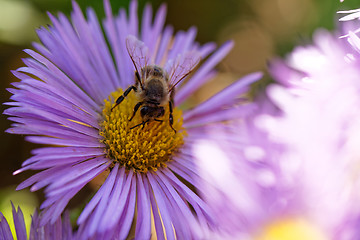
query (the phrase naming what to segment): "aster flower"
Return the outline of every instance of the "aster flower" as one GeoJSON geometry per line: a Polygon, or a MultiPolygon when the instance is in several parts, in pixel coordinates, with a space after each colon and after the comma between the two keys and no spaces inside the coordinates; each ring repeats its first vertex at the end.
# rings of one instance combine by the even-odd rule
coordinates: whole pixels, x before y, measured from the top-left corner
{"type": "Polygon", "coordinates": [[[75,1],[70,21],[62,14],[57,18],[49,14],[52,24],[48,29],[40,28],[37,32],[42,44],[34,43],[35,50],[25,50],[31,57],[23,60],[26,65],[13,73],[22,81],[13,84],[10,106],[5,112],[14,123],[7,133],[25,134],[28,141],[51,146],[33,150],[34,156],[24,162],[17,174],[26,170],[39,170],[39,172],[19,185],[17,190],[31,186],[31,192],[45,187],[46,200],[41,205],[43,212],[42,224],[56,221],[72,197],[99,174],[107,174],[106,180],[84,209],[77,221],[81,238],[123,239],[127,237],[134,220],[135,226],[135,239],[146,239],[150,237],[152,224],[159,239],[188,239],[201,237],[201,230],[216,225],[206,204],[199,196],[196,184],[198,177],[190,148],[195,139],[202,134],[203,127],[217,122],[228,121],[241,117],[246,108],[238,105],[246,100],[236,98],[247,91],[249,85],[261,77],[259,73],[252,74],[236,82],[207,101],[193,108],[182,111],[178,106],[216,74],[214,68],[230,50],[233,44],[229,41],[215,51],[216,47],[213,43],[202,45],[194,41],[196,34],[195,28],[173,34],[172,26],[164,26],[166,7],[162,5],[152,21],[152,8],[146,5],[139,29],[136,0],[130,2],[129,17],[122,8],[117,16],[113,16],[109,2],[104,0],[106,16],[102,26],[98,21],[93,10],[88,8],[86,20],[75,1]],[[135,83],[134,70],[142,71],[135,67],[139,60],[131,61],[126,44],[128,38],[136,38],[140,47],[134,49],[145,56],[148,65],[154,64],[166,69],[170,74],[190,56],[190,60],[198,55],[206,60],[199,64],[190,77],[176,86],[173,114],[173,125],[169,124],[170,106],[164,106],[165,114],[164,118],[133,128],[144,120],[138,112],[130,122],[135,107],[140,100],[134,92],[124,94],[127,88],[135,83]],[[124,99],[118,106],[113,102],[123,95],[124,99]]]}
{"type": "MultiPolygon", "coordinates": [[[[29,237],[27,233],[24,220],[24,216],[19,206],[17,211],[12,203],[12,210],[15,228],[16,234],[16,239],[21,240],[54,240],[56,239],[69,240],[73,239],[72,230],[68,213],[65,213],[62,221],[61,217],[56,220],[53,224],[49,223],[45,224],[44,226],[40,225],[41,217],[36,210],[32,218],[29,237]]],[[[0,239],[8,240],[12,240],[14,239],[11,231],[8,222],[2,213],[0,211],[0,239]]]]}
{"type": "Polygon", "coordinates": [[[348,41],[325,31],[318,31],[314,36],[314,45],[297,47],[285,60],[277,59],[271,62],[269,71],[278,83],[268,86],[266,90],[267,96],[260,97],[254,104],[256,109],[232,129],[224,129],[223,133],[208,131],[210,136],[194,145],[194,152],[198,160],[200,174],[207,182],[202,189],[206,201],[223,224],[223,235],[217,235],[220,239],[224,238],[269,240],[276,239],[359,239],[360,235],[358,227],[360,216],[359,196],[358,191],[360,180],[358,169],[360,156],[359,146],[360,126],[360,97],[359,38],[354,34],[350,34],[348,41]]]}
{"type": "Polygon", "coordinates": [[[301,90],[294,94],[295,86],[285,88],[275,85],[268,88],[269,96],[283,112],[283,117],[274,119],[266,117],[261,120],[263,126],[270,134],[271,139],[286,145],[285,155],[288,162],[291,158],[293,167],[298,164],[298,170],[293,173],[294,180],[303,183],[297,187],[303,196],[302,205],[309,211],[309,215],[316,226],[326,233],[330,239],[358,239],[360,234],[356,227],[360,216],[360,210],[358,189],[360,180],[357,168],[360,155],[358,146],[360,125],[360,112],[356,109],[360,101],[359,95],[360,87],[358,79],[360,75],[359,54],[353,43],[355,39],[350,40],[339,39],[339,35],[329,33],[325,31],[317,31],[314,37],[314,45],[296,48],[288,57],[285,62],[277,61],[270,67],[270,71],[274,73],[276,79],[286,80],[283,76],[292,76],[292,82],[297,82],[301,90]]]}

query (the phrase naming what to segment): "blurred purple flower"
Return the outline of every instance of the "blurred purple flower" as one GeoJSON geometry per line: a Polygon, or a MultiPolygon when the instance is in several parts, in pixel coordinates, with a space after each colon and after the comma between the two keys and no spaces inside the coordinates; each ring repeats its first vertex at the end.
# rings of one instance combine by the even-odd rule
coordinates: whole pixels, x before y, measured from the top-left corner
{"type": "Polygon", "coordinates": [[[261,73],[254,73],[236,82],[207,101],[183,113],[177,107],[217,73],[214,68],[232,48],[232,43],[228,42],[215,51],[215,44],[209,43],[202,46],[194,40],[197,32],[194,27],[173,36],[172,26],[164,26],[166,7],[162,5],[152,21],[152,7],[146,6],[139,30],[137,1],[131,1],[128,17],[125,9],[121,9],[118,16],[113,17],[109,1],[105,0],[106,19],[101,27],[92,9],[88,9],[86,21],[77,3],[73,2],[74,11],[71,15],[71,22],[62,14],[57,18],[49,14],[53,25],[37,31],[42,44],[33,43],[37,51],[25,50],[32,57],[23,60],[26,65],[13,73],[22,81],[13,84],[10,106],[5,112],[14,123],[7,133],[25,134],[28,141],[55,146],[33,150],[34,156],[24,162],[22,168],[14,174],[29,170],[41,170],[37,174],[20,184],[17,189],[22,189],[31,186],[31,192],[45,187],[46,199],[41,206],[44,211],[42,224],[56,221],[68,203],[84,186],[101,173],[109,174],[105,181],[78,218],[79,234],[84,238],[96,236],[103,239],[116,238],[123,239],[127,237],[135,217],[135,238],[140,239],[150,238],[152,223],[158,239],[186,239],[197,238],[202,234],[200,229],[215,225],[205,202],[199,196],[196,184],[198,176],[190,146],[202,133],[203,127],[213,123],[236,119],[242,116],[248,107],[231,107],[245,101],[236,97],[247,91],[249,85],[261,77],[261,73]],[[175,134],[166,124],[154,123],[131,130],[128,119],[134,108],[136,97],[130,94],[114,111],[110,110],[113,101],[128,87],[134,83],[134,66],[126,50],[125,39],[131,34],[147,45],[150,64],[163,65],[191,51],[197,51],[205,60],[184,84],[179,84],[175,97],[174,126],[179,131],[175,134]],[[156,158],[163,159],[159,163],[156,158]]]}
{"type": "Polygon", "coordinates": [[[293,189],[298,189],[296,199],[300,201],[304,209],[303,211],[315,225],[331,239],[359,239],[359,232],[356,227],[360,216],[359,196],[358,192],[360,172],[356,170],[359,164],[360,150],[358,146],[360,142],[360,112],[357,107],[360,103],[360,72],[359,52],[338,36],[324,31],[318,31],[314,37],[314,45],[296,48],[287,58],[285,63],[277,62],[271,65],[270,70],[274,75],[276,80],[286,81],[285,76],[290,76],[291,82],[296,82],[298,87],[282,87],[278,85],[270,86],[267,91],[269,96],[282,111],[282,118],[265,117],[258,120],[268,132],[272,140],[286,146],[283,156],[279,158],[279,162],[285,162],[291,166],[298,166],[292,177],[295,184],[293,189]]]}
{"type": "MultiPolygon", "coordinates": [[[[29,237],[27,233],[24,220],[24,216],[19,206],[16,212],[14,205],[12,205],[12,210],[15,228],[16,234],[16,239],[21,240],[69,240],[74,239],[72,233],[72,228],[70,223],[70,219],[68,213],[65,213],[62,220],[60,216],[53,224],[49,222],[44,225],[40,225],[41,217],[36,210],[32,218],[29,237]]],[[[6,219],[0,211],[0,239],[7,240],[12,240],[14,239],[8,223],[6,219]]]]}
{"type": "Polygon", "coordinates": [[[348,21],[356,19],[359,19],[360,17],[360,9],[353,9],[355,10],[350,10],[338,11],[339,14],[346,14],[346,16],[340,18],[339,21],[348,21]]]}
{"type": "Polygon", "coordinates": [[[360,239],[360,232],[358,228],[360,221],[359,189],[360,179],[359,163],[360,155],[360,83],[359,40],[355,33],[350,34],[347,41],[325,31],[319,31],[314,35],[314,45],[297,47],[285,60],[276,59],[270,63],[270,72],[278,83],[268,86],[266,90],[267,97],[260,97],[254,104],[258,108],[229,133],[229,129],[211,134],[205,139],[194,145],[194,153],[199,160],[200,175],[212,184],[204,184],[203,191],[204,197],[224,225],[222,229],[227,238],[244,239],[345,239],[360,239]],[[218,141],[226,136],[227,141],[218,141]]]}

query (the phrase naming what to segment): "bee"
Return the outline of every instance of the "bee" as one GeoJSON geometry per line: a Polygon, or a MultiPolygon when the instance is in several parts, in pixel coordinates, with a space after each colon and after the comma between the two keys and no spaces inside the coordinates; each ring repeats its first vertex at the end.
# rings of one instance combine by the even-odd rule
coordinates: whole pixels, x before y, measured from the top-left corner
{"type": "Polygon", "coordinates": [[[143,127],[148,123],[152,121],[162,122],[164,120],[158,119],[165,115],[165,108],[167,104],[169,107],[169,125],[176,134],[176,131],[173,127],[173,112],[174,104],[175,86],[188,76],[200,61],[200,56],[198,52],[194,51],[189,51],[183,55],[179,55],[173,60],[168,61],[166,66],[164,68],[156,65],[148,65],[149,58],[148,55],[148,49],[143,42],[139,40],[134,36],[128,36],[126,39],[126,48],[135,68],[135,84],[128,87],[121,96],[117,98],[116,103],[111,110],[118,106],[126,97],[131,91],[134,91],[140,101],[134,106],[133,113],[129,121],[133,119],[139,109],[142,120],[142,122],[130,128],[131,129],[141,126],[143,127]]]}

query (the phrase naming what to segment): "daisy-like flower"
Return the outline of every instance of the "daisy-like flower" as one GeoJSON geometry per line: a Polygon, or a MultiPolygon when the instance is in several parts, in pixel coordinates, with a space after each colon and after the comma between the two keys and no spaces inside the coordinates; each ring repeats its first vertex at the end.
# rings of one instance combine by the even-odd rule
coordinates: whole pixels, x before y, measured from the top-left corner
{"type": "MultiPolygon", "coordinates": [[[[22,240],[57,240],[55,239],[64,240],[69,240],[74,239],[73,237],[72,228],[70,223],[70,219],[68,213],[64,213],[63,219],[60,217],[52,224],[48,222],[44,226],[40,224],[41,218],[42,216],[35,211],[34,216],[33,214],[32,219],[29,236],[27,236],[27,233],[24,220],[24,216],[19,206],[17,210],[16,210],[13,204],[12,206],[12,210],[16,235],[15,239],[22,240]]],[[[8,222],[0,211],[0,239],[8,240],[12,240],[14,239],[8,222]]]]}
{"type": "Polygon", "coordinates": [[[190,149],[194,139],[202,135],[203,127],[218,122],[228,121],[242,116],[240,103],[245,101],[237,97],[247,91],[249,85],[261,77],[260,73],[251,74],[233,84],[226,89],[194,108],[182,111],[178,106],[216,74],[214,68],[232,48],[233,43],[227,42],[215,51],[216,47],[213,43],[201,45],[195,41],[196,28],[174,34],[171,26],[164,27],[166,8],[162,5],[152,20],[152,8],[146,5],[140,25],[137,13],[137,1],[131,1],[128,17],[125,9],[121,9],[118,16],[113,16],[109,2],[105,0],[106,18],[101,26],[92,9],[88,9],[86,20],[77,4],[73,2],[73,11],[70,22],[62,13],[57,18],[49,14],[52,24],[48,29],[42,28],[37,32],[42,44],[34,43],[35,50],[25,50],[32,57],[23,60],[26,66],[15,71],[14,75],[20,79],[9,91],[13,93],[11,105],[5,112],[14,123],[6,132],[27,135],[26,140],[36,143],[50,145],[33,151],[34,156],[24,162],[22,167],[15,174],[31,169],[40,171],[19,185],[17,190],[31,186],[31,192],[45,187],[46,200],[40,205],[44,212],[42,224],[56,221],[70,200],[88,183],[97,176],[103,173],[107,174],[106,180],[84,209],[77,221],[82,238],[96,237],[104,239],[123,239],[128,236],[131,226],[135,224],[135,239],[150,239],[153,226],[158,239],[190,239],[200,237],[201,229],[214,226],[214,220],[204,201],[199,196],[196,184],[199,178],[190,149]],[[147,82],[149,74],[168,79],[169,86],[161,85],[164,81],[155,81],[158,86],[151,90],[147,82]],[[186,81],[182,81],[195,66],[197,68],[186,81]],[[206,60],[196,66],[199,58],[206,60]],[[165,90],[157,95],[159,87],[165,90]]]}
{"type": "Polygon", "coordinates": [[[360,233],[357,228],[360,217],[360,210],[358,189],[360,182],[359,167],[360,152],[358,146],[360,142],[360,112],[357,107],[360,102],[360,84],[359,80],[360,72],[359,52],[354,47],[355,36],[350,37],[349,42],[344,39],[339,39],[339,35],[329,33],[325,31],[317,31],[314,37],[314,45],[296,48],[288,57],[285,62],[275,61],[270,68],[276,79],[286,82],[286,77],[289,81],[289,87],[271,86],[268,90],[269,96],[283,112],[283,116],[279,118],[265,117],[260,120],[272,140],[285,145],[286,149],[283,159],[293,167],[292,180],[302,184],[295,185],[301,192],[294,196],[297,200],[301,199],[301,203],[313,225],[323,233],[329,239],[358,239],[360,233]]]}
{"type": "Polygon", "coordinates": [[[348,41],[325,31],[319,31],[314,35],[314,45],[297,47],[285,60],[274,60],[270,65],[270,71],[277,83],[267,87],[267,95],[271,102],[263,98],[255,103],[259,107],[232,130],[233,137],[229,137],[229,133],[217,131],[214,138],[223,139],[226,135],[227,141],[219,142],[208,137],[194,145],[194,153],[199,160],[200,175],[212,184],[204,184],[203,190],[207,202],[224,224],[222,228],[226,238],[266,240],[305,239],[326,240],[324,239],[348,240],[359,239],[360,206],[359,202],[360,196],[358,192],[360,181],[359,169],[360,150],[359,146],[360,140],[360,85],[359,38],[354,34],[350,34],[348,41]]]}

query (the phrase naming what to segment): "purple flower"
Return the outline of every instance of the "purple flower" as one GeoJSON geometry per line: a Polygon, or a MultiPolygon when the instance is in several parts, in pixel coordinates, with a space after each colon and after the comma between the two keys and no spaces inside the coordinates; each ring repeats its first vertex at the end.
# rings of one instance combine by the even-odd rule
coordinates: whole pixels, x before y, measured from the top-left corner
{"type": "Polygon", "coordinates": [[[40,205],[44,212],[42,224],[56,221],[70,200],[88,183],[100,174],[107,174],[106,180],[84,209],[77,221],[80,235],[84,238],[95,236],[103,239],[116,238],[123,239],[128,236],[131,226],[135,222],[135,239],[146,239],[150,237],[153,224],[158,239],[189,239],[201,237],[201,230],[215,225],[211,212],[198,193],[197,183],[199,178],[190,147],[196,139],[203,136],[203,128],[208,125],[240,118],[247,109],[238,105],[247,101],[236,97],[248,91],[248,85],[262,77],[260,73],[251,74],[233,84],[226,89],[192,109],[181,110],[177,107],[216,74],[214,68],[232,48],[232,42],[226,42],[217,51],[214,43],[201,44],[195,42],[196,28],[174,34],[171,26],[164,26],[166,7],[162,5],[152,21],[152,8],[146,5],[139,29],[136,0],[131,2],[128,17],[125,9],[121,9],[118,16],[112,16],[109,1],[105,1],[106,18],[101,26],[92,9],[88,9],[86,20],[77,4],[73,2],[73,11],[70,22],[62,13],[57,18],[49,14],[52,24],[48,29],[40,28],[37,32],[42,44],[34,43],[35,50],[25,50],[32,57],[23,60],[26,65],[13,73],[22,81],[13,84],[10,106],[5,112],[14,123],[6,132],[27,135],[26,140],[36,143],[50,145],[33,151],[34,156],[24,162],[22,167],[15,174],[31,169],[40,171],[19,185],[17,190],[31,186],[31,192],[45,187],[46,200],[40,205]],[[187,80],[177,85],[172,116],[174,122],[171,126],[170,106],[161,104],[152,98],[144,104],[138,96],[146,91],[142,88],[147,73],[143,67],[157,65],[166,70],[171,82],[183,78],[196,64],[199,55],[204,60],[187,80]],[[164,118],[144,120],[157,110],[160,116],[163,108],[164,118]],[[141,90],[124,93],[127,88],[135,83],[137,78],[137,86],[141,90]],[[114,102],[124,96],[122,102],[115,107],[114,102]],[[132,118],[136,106],[141,108],[132,118]],[[135,78],[134,70],[139,71],[135,78]]]}
{"type": "Polygon", "coordinates": [[[285,62],[275,62],[269,70],[282,82],[286,81],[286,76],[290,76],[291,82],[297,83],[300,88],[286,87],[275,85],[268,88],[268,95],[282,111],[282,118],[266,117],[260,121],[269,134],[271,139],[286,146],[283,160],[296,167],[292,177],[295,183],[294,188],[299,190],[295,196],[300,202],[309,219],[331,239],[355,239],[359,238],[359,232],[356,228],[360,215],[359,197],[357,190],[359,183],[359,174],[356,170],[360,153],[358,146],[360,129],[360,114],[357,107],[360,102],[360,82],[359,53],[353,46],[343,39],[324,31],[318,31],[314,37],[314,45],[296,48],[288,57],[285,62]]]}
{"type": "MultiPolygon", "coordinates": [[[[34,240],[54,240],[56,239],[69,240],[73,239],[72,230],[68,213],[63,216],[63,221],[60,216],[53,224],[49,223],[42,225],[40,223],[42,216],[35,211],[34,216],[33,214],[32,219],[29,236],[27,236],[27,233],[24,220],[24,216],[19,206],[16,212],[16,209],[12,203],[12,210],[15,228],[16,234],[16,238],[19,240],[27,240],[25,239],[34,240]]],[[[8,223],[6,219],[0,211],[0,239],[9,240],[14,239],[8,223]]]]}
{"type": "Polygon", "coordinates": [[[194,153],[199,160],[200,175],[209,183],[201,187],[204,198],[223,224],[223,233],[227,238],[244,239],[359,239],[360,233],[358,229],[360,218],[359,194],[360,174],[358,169],[360,156],[359,144],[360,140],[360,85],[359,38],[354,34],[350,34],[348,39],[342,39],[325,31],[319,31],[314,35],[314,45],[297,47],[285,60],[276,59],[270,63],[270,71],[277,83],[266,87],[266,97],[261,97],[253,104],[258,107],[230,131],[226,129],[212,134],[194,145],[194,153]],[[216,141],[226,136],[226,141],[216,141]]]}
{"type": "Polygon", "coordinates": [[[348,14],[345,16],[340,18],[339,21],[348,21],[356,19],[359,19],[360,17],[360,9],[355,9],[353,10],[348,10],[342,11],[338,11],[338,13],[343,14],[348,14]]]}

